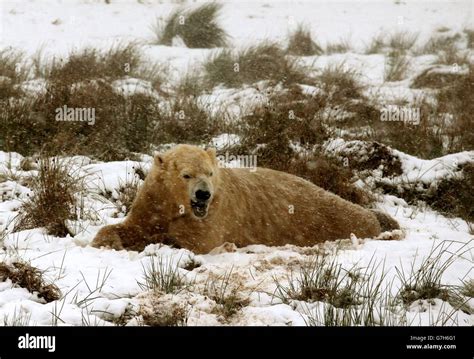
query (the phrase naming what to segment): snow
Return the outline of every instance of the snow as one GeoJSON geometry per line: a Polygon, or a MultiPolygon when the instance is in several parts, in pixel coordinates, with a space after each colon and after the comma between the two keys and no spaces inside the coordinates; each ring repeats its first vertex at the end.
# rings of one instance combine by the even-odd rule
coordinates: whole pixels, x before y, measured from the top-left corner
{"type": "MultiPolygon", "coordinates": [[[[188,325],[305,325],[305,314],[288,305],[281,303],[270,295],[275,291],[274,278],[285,278],[291,269],[308,259],[318,248],[300,248],[289,245],[277,248],[255,245],[238,249],[234,252],[194,256],[190,251],[159,245],[149,245],[142,253],[92,248],[88,246],[94,235],[88,235],[84,241],[79,243],[72,237],[58,238],[45,234],[40,230],[31,230],[7,235],[4,245],[7,250],[2,254],[10,259],[20,258],[45,271],[46,278],[54,282],[65,296],[56,302],[44,304],[34,295],[21,288],[17,288],[6,282],[0,284],[0,317],[9,316],[20,310],[31,315],[31,323],[38,325],[52,325],[55,317],[51,315],[54,304],[63,308],[59,316],[63,325],[86,325],[90,320],[99,325],[109,325],[132,307],[136,308],[147,303],[153,295],[143,291],[138,283],[143,282],[143,269],[153,260],[160,258],[166,263],[173,262],[182,267],[178,270],[193,286],[190,291],[164,297],[159,300],[167,304],[177,300],[192,307],[192,312],[188,325]],[[213,310],[215,303],[200,293],[211,276],[221,276],[232,271],[233,284],[239,284],[239,293],[248,293],[249,305],[245,307],[228,322],[223,322],[213,310]],[[202,265],[192,271],[183,269],[191,259],[202,265]]],[[[367,239],[354,250],[349,241],[338,254],[338,259],[347,269],[356,264],[363,267],[368,265],[371,260],[382,261],[390,279],[396,282],[395,267],[409,268],[413,259],[425,257],[435,245],[455,239],[456,243],[449,248],[454,252],[464,245],[471,245],[469,251],[455,260],[445,273],[442,279],[444,284],[459,285],[461,279],[472,269],[472,238],[463,220],[449,219],[429,210],[420,212],[405,203],[401,204],[388,196],[379,206],[395,217],[407,232],[406,239],[399,241],[380,241],[367,239]]],[[[434,299],[436,305],[424,304],[430,310],[420,310],[418,303],[410,307],[407,313],[408,322],[414,325],[434,324],[439,316],[443,315],[441,308],[450,309],[449,304],[434,299]]],[[[474,325],[473,316],[460,312],[454,316],[456,325],[474,325]]],[[[104,166],[101,171],[111,179],[113,168],[104,166]]],[[[4,215],[4,203],[0,203],[0,214],[4,215]]],[[[331,251],[331,243],[326,246],[331,251]]]]}
{"type": "MultiPolygon", "coordinates": [[[[142,162],[128,161],[101,163],[79,156],[67,159],[74,174],[85,178],[86,191],[83,195],[86,205],[95,215],[94,219],[73,221],[69,224],[75,235],[60,238],[49,235],[41,228],[12,233],[15,217],[22,202],[31,191],[20,180],[35,172],[19,169],[23,156],[17,153],[0,152],[0,175],[5,174],[8,179],[0,183],[0,256],[6,264],[21,259],[44,271],[46,279],[57,284],[63,295],[61,299],[48,303],[8,280],[0,283],[0,320],[22,315],[33,325],[112,325],[123,318],[126,325],[139,325],[143,319],[141,311],[180,306],[189,308],[187,325],[306,325],[310,311],[324,311],[324,304],[295,301],[283,303],[273,296],[276,288],[275,279],[286,281],[291,270],[297,268],[322,248],[299,248],[291,245],[275,248],[258,245],[205,255],[197,255],[184,249],[176,249],[158,244],[149,245],[142,253],[91,248],[90,244],[95,234],[103,225],[121,222],[114,203],[120,186],[135,178],[134,167],[150,168],[151,156],[142,156],[142,162]],[[178,293],[159,296],[140,287],[146,267],[157,258],[176,264],[190,288],[178,293]],[[219,277],[231,272],[231,283],[249,303],[230,318],[223,318],[216,310],[216,302],[203,292],[210,278],[219,277]],[[190,262],[201,264],[193,270],[185,269],[190,262]]],[[[408,88],[412,79],[436,61],[435,55],[410,56],[411,65],[406,80],[394,83],[384,83],[385,58],[382,54],[364,55],[364,48],[376,34],[403,31],[420,33],[417,44],[422,44],[441,24],[456,32],[472,24],[471,1],[424,2],[379,0],[343,2],[309,1],[282,2],[248,1],[226,1],[220,21],[231,36],[230,48],[240,48],[264,39],[275,40],[285,43],[289,31],[301,22],[309,26],[313,36],[324,45],[348,36],[353,49],[350,53],[307,57],[298,60],[319,72],[328,66],[341,64],[356,72],[360,80],[367,86],[366,93],[382,102],[392,103],[400,98],[412,103],[421,96],[430,96],[429,92],[408,88]]],[[[3,1],[0,5],[0,48],[13,47],[32,55],[41,50],[46,59],[67,57],[71,50],[90,46],[105,48],[128,41],[139,42],[147,62],[165,64],[171,84],[201,64],[217,50],[188,49],[177,43],[172,47],[154,45],[150,27],[157,18],[165,19],[175,6],[172,2],[121,0],[108,5],[99,0],[41,1],[37,0],[25,1],[3,1]]],[[[466,223],[459,218],[447,218],[429,209],[419,209],[394,196],[387,195],[380,198],[378,206],[398,220],[407,234],[402,241],[388,241],[358,238],[339,243],[338,262],[348,269],[354,265],[367,266],[373,260],[383,262],[387,275],[386,282],[394,282],[392,290],[397,288],[396,268],[409,268],[413,260],[419,264],[437,244],[452,243],[446,255],[464,249],[442,276],[442,284],[460,285],[461,281],[472,278],[473,238],[466,223]]],[[[396,150],[391,151],[402,163],[403,174],[387,179],[375,170],[370,176],[396,184],[402,182],[431,184],[457,174],[459,166],[474,161],[474,152],[462,152],[431,160],[423,160],[396,150]]],[[[198,98],[200,104],[211,116],[217,108],[226,108],[230,120],[251,113],[256,105],[267,102],[271,90],[266,82],[235,89],[218,88],[198,98]]],[[[454,309],[450,304],[436,298],[414,302],[402,315],[407,325],[474,325],[474,317],[459,310],[447,318],[454,309]]],[[[130,77],[114,81],[113,88],[128,95],[141,93],[161,98],[150,82],[130,77]]],[[[240,138],[234,134],[221,134],[209,143],[221,150],[240,143],[240,138]]],[[[20,85],[27,94],[45,90],[45,80],[30,79],[20,85]]],[[[325,145],[327,151],[339,152],[348,144],[341,139],[334,139],[325,145]]],[[[320,91],[315,87],[301,85],[306,94],[320,91]]],[[[322,249],[332,252],[337,244],[327,242],[322,249]]]]}
{"type": "MultiPolygon", "coordinates": [[[[380,178],[383,182],[395,184],[404,183],[402,184],[418,183],[433,184],[442,179],[454,177],[459,174],[460,168],[467,163],[472,163],[474,160],[474,151],[466,151],[453,154],[449,154],[441,157],[429,160],[421,159],[391,148],[391,154],[400,160],[402,168],[402,174],[388,178],[380,178]]],[[[361,158],[368,155],[368,147],[366,142],[357,140],[351,141],[345,141],[340,138],[328,140],[323,146],[326,151],[332,153],[349,157],[354,156],[361,158]]]]}

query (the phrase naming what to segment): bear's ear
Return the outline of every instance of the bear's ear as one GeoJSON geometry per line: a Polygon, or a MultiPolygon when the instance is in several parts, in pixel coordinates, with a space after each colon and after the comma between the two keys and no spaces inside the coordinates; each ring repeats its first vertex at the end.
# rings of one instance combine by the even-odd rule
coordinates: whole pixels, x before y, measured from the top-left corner
{"type": "Polygon", "coordinates": [[[159,168],[163,168],[164,166],[164,160],[163,155],[158,153],[158,154],[155,155],[154,160],[154,164],[159,168]]]}
{"type": "Polygon", "coordinates": [[[208,147],[206,150],[206,151],[208,155],[214,163],[215,161],[216,163],[216,149],[214,148],[208,147]]]}

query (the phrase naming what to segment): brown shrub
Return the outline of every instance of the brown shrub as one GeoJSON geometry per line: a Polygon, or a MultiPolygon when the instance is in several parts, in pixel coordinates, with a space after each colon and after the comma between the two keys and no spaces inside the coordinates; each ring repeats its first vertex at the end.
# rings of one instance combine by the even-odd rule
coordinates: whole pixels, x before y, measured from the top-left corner
{"type": "Polygon", "coordinates": [[[321,48],[312,38],[309,28],[308,28],[301,24],[299,24],[295,31],[290,34],[289,39],[287,50],[288,54],[299,56],[306,56],[321,55],[323,52],[321,48]]]}
{"type": "Polygon", "coordinates": [[[70,169],[63,163],[56,159],[41,158],[38,175],[32,179],[32,184],[33,195],[30,197],[21,205],[14,229],[16,231],[41,227],[45,228],[49,234],[57,236],[64,236],[70,233],[66,225],[67,220],[75,219],[82,210],[77,202],[76,194],[82,190],[81,179],[77,179],[70,173],[70,169]]]}
{"type": "Polygon", "coordinates": [[[46,284],[43,276],[43,272],[38,269],[26,263],[20,262],[15,262],[10,265],[4,263],[0,263],[0,281],[4,281],[9,278],[14,284],[27,290],[32,293],[37,293],[39,298],[43,298],[47,303],[60,299],[61,293],[58,287],[54,284],[46,284]]]}

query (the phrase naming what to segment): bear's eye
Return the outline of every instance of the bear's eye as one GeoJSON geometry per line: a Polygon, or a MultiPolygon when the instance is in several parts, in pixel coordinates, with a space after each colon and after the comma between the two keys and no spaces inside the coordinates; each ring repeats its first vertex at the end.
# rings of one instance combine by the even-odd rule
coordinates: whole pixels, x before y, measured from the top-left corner
{"type": "Polygon", "coordinates": [[[213,172],[209,172],[209,177],[212,177],[213,176],[213,172]]]}
{"type": "Polygon", "coordinates": [[[185,173],[182,177],[185,179],[189,179],[192,177],[190,175],[186,174],[185,173]]]}

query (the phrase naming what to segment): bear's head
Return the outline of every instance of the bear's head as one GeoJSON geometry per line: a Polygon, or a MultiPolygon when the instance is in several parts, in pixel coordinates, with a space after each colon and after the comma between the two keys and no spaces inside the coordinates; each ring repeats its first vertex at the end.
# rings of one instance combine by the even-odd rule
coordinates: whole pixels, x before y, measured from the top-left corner
{"type": "Polygon", "coordinates": [[[159,154],[155,156],[154,165],[155,170],[154,172],[160,179],[161,184],[167,192],[166,196],[171,199],[172,207],[175,207],[179,216],[190,214],[192,218],[199,219],[205,218],[208,214],[209,208],[216,196],[216,192],[218,185],[218,163],[215,149],[211,148],[204,150],[198,147],[189,145],[179,145],[163,154],[159,154]]]}

